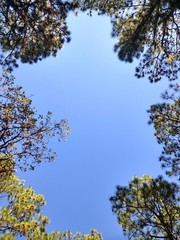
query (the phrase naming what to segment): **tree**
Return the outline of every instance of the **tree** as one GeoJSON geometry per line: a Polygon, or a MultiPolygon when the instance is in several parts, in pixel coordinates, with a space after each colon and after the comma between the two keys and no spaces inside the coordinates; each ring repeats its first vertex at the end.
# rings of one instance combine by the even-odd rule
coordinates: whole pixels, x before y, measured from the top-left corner
{"type": "Polygon", "coordinates": [[[48,0],[44,1],[38,0],[20,0],[16,1],[16,0],[5,1],[3,0],[0,4],[0,39],[1,51],[4,53],[1,57],[0,63],[4,66],[8,66],[9,70],[12,70],[12,68],[17,66],[17,62],[16,59],[21,59],[22,62],[26,62],[31,63],[35,62],[51,55],[56,56],[58,50],[62,48],[65,42],[70,42],[70,33],[67,27],[66,20],[68,12],[73,9],[73,4],[71,4],[67,1],[62,1],[48,0]]]}
{"type": "Polygon", "coordinates": [[[7,206],[1,208],[0,215],[0,233],[11,233],[12,236],[20,236],[22,235],[27,236],[34,231],[38,227],[41,225],[44,226],[48,222],[47,219],[42,217],[40,223],[40,217],[36,221],[36,214],[38,214],[40,210],[40,207],[44,205],[45,203],[43,196],[35,194],[31,187],[24,188],[24,182],[19,180],[15,175],[11,174],[11,176],[9,176],[0,182],[0,194],[1,198],[6,197],[8,201],[7,206]]]}
{"type": "Polygon", "coordinates": [[[4,179],[0,183],[0,198],[6,198],[7,202],[6,206],[0,207],[0,226],[1,240],[14,240],[18,237],[25,237],[29,240],[66,240],[102,240],[101,234],[95,230],[92,230],[90,234],[84,234],[78,233],[74,235],[69,231],[65,232],[61,232],[55,231],[51,233],[47,233],[46,226],[49,222],[49,218],[42,215],[41,207],[46,204],[43,195],[39,194],[36,194],[32,187],[24,188],[24,181],[19,180],[18,177],[12,174],[4,179]]]}
{"type": "Polygon", "coordinates": [[[138,58],[143,54],[139,65],[136,69],[136,77],[143,77],[148,73],[150,82],[155,82],[160,80],[164,76],[168,77],[170,81],[177,79],[179,68],[178,63],[180,59],[180,34],[179,30],[180,24],[179,18],[180,8],[180,4],[179,0],[156,0],[158,1],[150,0],[113,0],[107,1],[97,0],[99,1],[91,0],[74,0],[75,3],[78,3],[81,10],[90,10],[90,15],[92,10],[98,11],[99,14],[105,14],[111,17],[112,27],[113,25],[112,36],[118,38],[118,42],[115,46],[115,50],[118,54],[119,59],[128,62],[132,62],[134,58],[138,58]]]}
{"type": "Polygon", "coordinates": [[[170,86],[174,92],[170,93],[166,91],[162,96],[166,102],[164,103],[152,105],[149,111],[150,117],[149,124],[152,124],[155,130],[155,135],[158,141],[158,143],[163,145],[163,150],[159,160],[162,162],[162,168],[169,169],[165,172],[170,176],[175,175],[180,179],[180,93],[180,86],[178,84],[170,86]]]}
{"type": "Polygon", "coordinates": [[[3,52],[0,63],[4,66],[8,66],[9,71],[18,65],[16,59],[21,59],[22,62],[27,62],[32,63],[42,59],[51,55],[56,56],[58,50],[63,47],[64,42],[69,42],[70,38],[70,33],[67,27],[66,20],[69,12],[79,9],[84,11],[88,10],[91,15],[92,10],[98,11],[99,14],[105,14],[110,16],[112,24],[112,36],[120,38],[115,46],[115,50],[118,54],[120,60],[132,62],[134,58],[138,58],[143,54],[139,67],[136,68],[136,76],[139,78],[148,74],[151,82],[159,81],[164,75],[171,80],[177,79],[179,68],[178,63],[180,59],[180,50],[179,45],[180,41],[179,26],[179,20],[178,16],[180,12],[180,5],[179,0],[127,0],[112,0],[108,1],[100,0],[77,0],[65,1],[45,0],[47,1],[36,0],[14,1],[16,0],[6,1],[2,0],[0,4],[0,20],[1,26],[0,41],[1,51],[3,52]]]}
{"type": "Polygon", "coordinates": [[[161,176],[156,178],[152,178],[146,175],[141,178],[134,177],[127,187],[117,186],[115,195],[110,198],[112,206],[112,210],[115,214],[118,220],[118,223],[122,226],[125,235],[128,235],[128,239],[133,239],[140,240],[144,239],[148,240],[157,239],[161,239],[178,240],[180,235],[180,208],[179,201],[180,203],[179,191],[179,187],[174,183],[170,183],[162,178],[161,176]]]}
{"type": "MultiPolygon", "coordinates": [[[[55,154],[47,145],[49,138],[58,135],[60,140],[66,138],[66,135],[69,134],[70,128],[69,128],[66,120],[62,120],[58,123],[54,122],[54,124],[51,119],[51,112],[48,112],[46,116],[38,115],[34,108],[32,106],[32,101],[26,97],[25,93],[21,87],[15,86],[14,81],[14,77],[11,77],[4,73],[0,80],[0,149],[0,162],[4,165],[6,160],[11,165],[13,160],[14,167],[18,167],[25,171],[29,168],[33,170],[36,165],[41,163],[44,160],[53,161],[55,154]]],[[[4,168],[0,167],[0,171],[4,171],[4,168]]]]}

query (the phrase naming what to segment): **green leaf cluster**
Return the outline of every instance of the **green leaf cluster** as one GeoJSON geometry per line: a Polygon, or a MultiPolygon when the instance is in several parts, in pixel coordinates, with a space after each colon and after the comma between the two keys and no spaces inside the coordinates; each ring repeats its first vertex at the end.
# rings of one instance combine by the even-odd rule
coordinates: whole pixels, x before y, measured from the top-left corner
{"type": "Polygon", "coordinates": [[[158,143],[163,145],[163,150],[159,160],[162,162],[162,167],[169,170],[165,172],[170,176],[177,176],[180,180],[180,86],[177,84],[171,86],[172,93],[166,91],[162,96],[166,102],[158,104],[152,105],[149,111],[150,117],[149,124],[152,124],[155,130],[155,135],[158,141],[158,143]]]}
{"type": "Polygon", "coordinates": [[[57,55],[57,51],[63,47],[64,43],[70,41],[70,33],[67,27],[66,19],[68,12],[73,9],[73,5],[66,1],[44,0],[46,1],[38,0],[34,1],[24,0],[12,0],[8,1],[0,1],[0,39],[1,51],[4,53],[1,57],[1,65],[8,66],[8,69],[11,71],[13,67],[18,67],[16,59],[20,59],[23,63],[32,63],[47,57],[51,55],[55,56],[57,55]]]}
{"type": "Polygon", "coordinates": [[[177,240],[180,235],[180,197],[178,197],[179,190],[180,190],[178,185],[174,183],[170,183],[164,179],[160,176],[156,178],[152,178],[146,175],[140,178],[136,177],[129,183],[128,187],[117,186],[115,195],[110,198],[112,205],[112,210],[116,215],[119,223],[122,227],[124,231],[125,235],[128,235],[128,239],[135,239],[137,240],[144,239],[148,240],[153,239],[162,239],[177,240]]]}

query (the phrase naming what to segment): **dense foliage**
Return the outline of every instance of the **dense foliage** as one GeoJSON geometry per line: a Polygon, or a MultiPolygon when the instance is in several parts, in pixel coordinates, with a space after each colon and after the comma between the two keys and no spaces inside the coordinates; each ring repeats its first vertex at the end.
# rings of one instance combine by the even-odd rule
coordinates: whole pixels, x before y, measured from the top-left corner
{"type": "Polygon", "coordinates": [[[156,138],[157,136],[158,143],[163,145],[163,151],[160,157],[160,161],[162,162],[162,167],[169,170],[166,171],[166,173],[171,176],[174,175],[180,179],[180,86],[177,84],[170,86],[174,92],[170,93],[166,91],[162,96],[166,102],[158,104],[152,105],[149,111],[150,115],[150,119],[149,123],[154,125],[155,133],[156,138]]]}
{"type": "Polygon", "coordinates": [[[73,5],[67,2],[51,0],[41,1],[43,0],[18,0],[4,1],[4,0],[0,2],[0,41],[1,51],[4,53],[1,57],[1,65],[8,66],[10,71],[14,66],[17,67],[17,61],[15,60],[20,58],[22,62],[26,62],[31,63],[36,62],[50,55],[56,56],[58,50],[62,48],[65,42],[69,42],[70,38],[70,33],[67,27],[66,21],[67,13],[71,10],[73,5]]]}
{"type": "Polygon", "coordinates": [[[180,4],[179,0],[156,0],[158,1],[150,0],[112,0],[108,1],[100,0],[74,0],[75,3],[79,3],[80,8],[83,10],[96,10],[100,14],[105,14],[111,17],[113,29],[112,30],[112,36],[118,38],[118,42],[115,46],[115,51],[118,52],[119,59],[128,62],[132,62],[134,58],[138,58],[142,57],[139,65],[136,69],[136,77],[142,77],[148,74],[150,82],[159,81],[164,76],[168,77],[170,81],[178,78],[177,74],[179,70],[180,50],[180,21],[179,17],[180,11],[180,4]]]}
{"type": "Polygon", "coordinates": [[[174,183],[170,183],[165,180],[161,177],[158,177],[154,179],[146,175],[141,178],[134,177],[127,187],[118,186],[116,191],[115,196],[111,197],[110,200],[112,204],[112,209],[115,214],[124,231],[125,235],[128,235],[128,239],[133,239],[140,240],[144,239],[148,240],[157,239],[161,239],[178,240],[180,235],[180,208],[179,204],[180,202],[179,191],[179,187],[174,183]]]}
{"type": "Polygon", "coordinates": [[[179,18],[180,10],[180,4],[178,0],[143,0],[112,0],[108,1],[100,0],[82,0],[62,1],[48,0],[44,1],[38,0],[34,1],[32,0],[18,1],[12,0],[10,1],[1,1],[0,6],[0,44],[3,55],[1,57],[1,65],[7,66],[10,71],[18,65],[16,59],[21,59],[22,62],[27,62],[32,63],[51,55],[56,56],[58,50],[62,48],[65,42],[69,42],[70,38],[70,33],[67,27],[67,17],[69,12],[77,10],[87,11],[91,14],[92,10],[96,11],[100,14],[106,14],[111,18],[112,26],[112,36],[118,38],[118,42],[115,46],[115,50],[118,54],[120,60],[132,62],[134,58],[142,57],[139,65],[136,69],[136,77],[142,77],[148,74],[150,82],[159,81],[164,75],[171,80],[177,79],[177,75],[179,70],[180,50],[180,35],[179,30],[180,22],[179,18]]]}

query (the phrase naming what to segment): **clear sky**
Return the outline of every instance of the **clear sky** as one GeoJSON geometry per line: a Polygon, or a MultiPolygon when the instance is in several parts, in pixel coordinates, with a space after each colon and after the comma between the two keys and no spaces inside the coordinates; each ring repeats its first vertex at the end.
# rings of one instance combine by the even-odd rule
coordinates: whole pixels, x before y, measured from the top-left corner
{"type": "Polygon", "coordinates": [[[50,231],[55,229],[62,231],[69,229],[74,233],[78,231],[88,233],[91,228],[95,228],[103,234],[104,240],[119,240],[124,238],[115,217],[112,213],[109,199],[114,193],[116,185],[127,185],[133,175],[141,176],[145,174],[156,176],[163,173],[157,160],[162,148],[157,144],[152,127],[147,124],[148,120],[147,110],[150,105],[161,101],[159,96],[167,87],[166,81],[154,84],[150,84],[147,78],[138,80],[134,76],[134,72],[137,62],[130,64],[120,62],[113,50],[115,39],[110,38],[111,28],[110,20],[105,17],[94,16],[90,18],[85,14],[80,14],[79,17],[70,16],[68,20],[69,26],[72,33],[72,40],[59,54],[57,58],[50,58],[33,65],[23,64],[13,72],[18,81],[25,89],[28,95],[32,95],[33,104],[40,113],[45,113],[50,109],[53,113],[54,119],[68,118],[72,132],[65,143],[59,143],[55,140],[51,141],[52,148],[59,154],[55,162],[43,164],[34,171],[18,175],[26,181],[26,185],[32,185],[36,192],[44,195],[47,203],[42,212],[51,218],[50,231]]]}

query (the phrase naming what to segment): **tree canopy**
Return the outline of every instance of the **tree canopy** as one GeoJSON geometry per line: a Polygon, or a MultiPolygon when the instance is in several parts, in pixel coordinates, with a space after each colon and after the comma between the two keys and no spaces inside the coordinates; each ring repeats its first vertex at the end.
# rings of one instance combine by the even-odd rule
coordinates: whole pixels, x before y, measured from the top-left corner
{"type": "Polygon", "coordinates": [[[96,11],[100,14],[106,14],[111,18],[112,26],[112,36],[119,39],[115,46],[115,50],[118,54],[120,60],[131,62],[136,58],[141,58],[139,66],[136,69],[136,77],[143,77],[147,74],[151,82],[159,81],[164,75],[171,80],[177,79],[179,69],[180,51],[180,41],[179,24],[180,4],[178,0],[127,0],[113,0],[107,1],[97,0],[83,0],[61,1],[49,0],[43,1],[39,0],[33,1],[12,1],[1,1],[0,8],[0,44],[3,55],[1,55],[1,65],[7,66],[10,71],[17,66],[16,58],[24,62],[32,63],[51,55],[56,56],[58,50],[62,48],[64,43],[70,41],[70,32],[68,29],[66,20],[69,12],[76,10],[89,11],[90,15],[92,10],[96,11]]]}
{"type": "Polygon", "coordinates": [[[153,125],[155,130],[155,135],[158,141],[158,143],[163,145],[163,150],[159,160],[162,162],[162,167],[166,169],[166,173],[170,176],[175,175],[180,179],[180,86],[177,84],[171,86],[173,92],[171,93],[167,91],[161,96],[166,102],[158,104],[152,105],[149,111],[150,117],[149,123],[153,125]]]}
{"type": "Polygon", "coordinates": [[[27,63],[25,62],[31,63],[36,62],[50,55],[56,56],[58,50],[62,48],[65,42],[69,42],[70,38],[70,33],[67,27],[66,20],[67,14],[72,8],[73,4],[71,4],[67,1],[61,1],[49,0],[43,1],[39,0],[31,1],[28,0],[24,1],[20,0],[16,1],[12,0],[10,1],[1,1],[0,6],[0,39],[1,51],[4,53],[1,57],[1,65],[8,66],[10,70],[18,65],[16,59],[20,58],[22,62],[27,63]]]}
{"type": "Polygon", "coordinates": [[[117,186],[115,195],[110,198],[112,205],[112,209],[116,216],[119,224],[121,224],[124,231],[125,235],[128,235],[128,239],[133,239],[140,240],[144,239],[148,240],[157,239],[161,239],[178,240],[180,235],[180,208],[179,204],[180,200],[179,195],[179,189],[178,185],[174,183],[170,183],[162,178],[161,176],[156,178],[152,178],[146,175],[141,178],[134,177],[127,187],[117,186]]]}
{"type": "Polygon", "coordinates": [[[75,0],[75,3],[79,3],[80,8],[83,10],[94,10],[101,14],[105,14],[111,17],[112,27],[112,36],[118,38],[118,41],[115,46],[115,50],[118,54],[119,59],[128,62],[132,62],[136,58],[141,58],[140,64],[136,69],[136,77],[143,77],[147,74],[151,82],[159,81],[164,75],[170,80],[174,80],[178,77],[180,54],[180,31],[179,33],[180,23],[179,17],[180,11],[180,2],[177,0],[156,0],[158,1],[150,0],[115,0],[107,1],[97,0],[99,1],[91,0],[75,0]]]}

